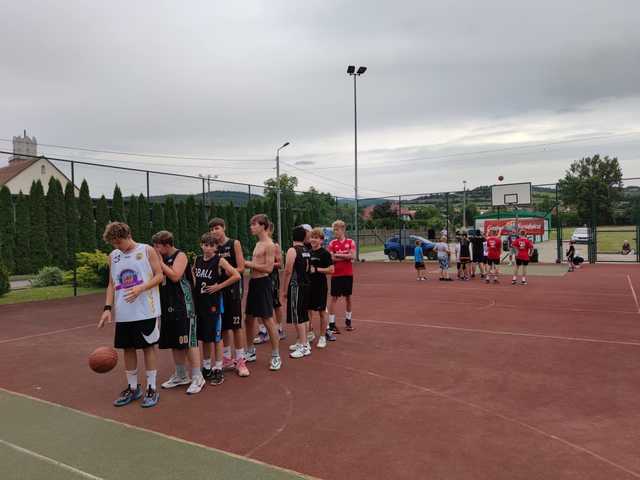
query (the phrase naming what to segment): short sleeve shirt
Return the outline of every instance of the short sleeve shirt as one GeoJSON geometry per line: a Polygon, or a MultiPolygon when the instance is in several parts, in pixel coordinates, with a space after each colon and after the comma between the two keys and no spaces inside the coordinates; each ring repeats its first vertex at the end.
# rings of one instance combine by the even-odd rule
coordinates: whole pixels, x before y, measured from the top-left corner
{"type": "Polygon", "coordinates": [[[422,247],[420,246],[416,246],[414,249],[414,259],[416,263],[422,263],[424,260],[422,247]]]}
{"type": "Polygon", "coordinates": [[[443,242],[439,242],[435,245],[435,249],[437,253],[438,257],[439,257],[443,258],[448,256],[447,249],[448,251],[448,245],[443,242]]]}
{"type": "Polygon", "coordinates": [[[516,259],[528,261],[530,259],[529,255],[529,251],[533,248],[533,244],[528,238],[524,237],[520,237],[515,240],[512,244],[516,251],[516,259]]]}
{"type": "Polygon", "coordinates": [[[487,237],[487,257],[490,259],[496,260],[500,258],[501,252],[501,241],[499,237],[493,236],[487,237]]]}
{"type": "Polygon", "coordinates": [[[311,272],[310,276],[311,282],[312,287],[317,284],[325,282],[326,284],[326,274],[321,272],[315,272],[313,267],[322,268],[326,268],[330,267],[333,263],[331,256],[325,248],[321,247],[321,248],[311,251],[311,272]]]}
{"type": "MultiPolygon", "coordinates": [[[[352,239],[344,238],[343,240],[333,239],[329,244],[328,250],[332,254],[347,254],[355,250],[356,246],[352,239]]],[[[335,259],[334,262],[334,267],[335,271],[332,277],[349,276],[353,276],[353,269],[351,260],[335,259]]]]}

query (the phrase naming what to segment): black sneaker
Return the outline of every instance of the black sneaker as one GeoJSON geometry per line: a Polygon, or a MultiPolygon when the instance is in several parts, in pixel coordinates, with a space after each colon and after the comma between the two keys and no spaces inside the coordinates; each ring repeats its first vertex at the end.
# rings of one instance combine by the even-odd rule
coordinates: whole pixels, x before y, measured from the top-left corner
{"type": "Polygon", "coordinates": [[[121,392],[119,397],[113,402],[114,406],[119,407],[124,406],[132,402],[141,398],[143,394],[140,384],[138,384],[135,391],[129,386],[121,392]]]}
{"type": "Polygon", "coordinates": [[[512,285],[517,285],[517,280],[513,279],[515,280],[512,280],[512,285]]]}
{"type": "Polygon", "coordinates": [[[217,386],[223,383],[224,381],[224,374],[222,370],[220,369],[214,369],[210,378],[211,382],[211,385],[217,386]]]}
{"type": "Polygon", "coordinates": [[[339,334],[341,333],[336,324],[331,324],[329,328],[334,334],[339,334]]]}
{"type": "Polygon", "coordinates": [[[202,374],[205,380],[211,380],[213,376],[213,371],[212,369],[202,368],[202,374]]]}
{"type": "Polygon", "coordinates": [[[351,320],[347,320],[345,321],[346,327],[346,331],[352,331],[354,330],[354,326],[353,328],[351,320]]]}
{"type": "Polygon", "coordinates": [[[527,281],[526,280],[522,280],[521,283],[521,285],[527,285],[527,281]]]}

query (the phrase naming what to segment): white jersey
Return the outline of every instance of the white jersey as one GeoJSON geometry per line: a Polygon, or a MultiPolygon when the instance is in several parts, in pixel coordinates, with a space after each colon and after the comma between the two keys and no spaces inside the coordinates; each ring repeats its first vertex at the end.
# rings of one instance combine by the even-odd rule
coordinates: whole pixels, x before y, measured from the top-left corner
{"type": "Polygon", "coordinates": [[[133,303],[127,303],[124,298],[126,291],[132,287],[146,283],[154,276],[147,254],[147,245],[139,243],[132,250],[125,253],[117,249],[110,253],[111,265],[110,273],[114,288],[114,314],[116,322],[129,322],[159,317],[161,313],[161,307],[158,285],[139,295],[133,303]]]}

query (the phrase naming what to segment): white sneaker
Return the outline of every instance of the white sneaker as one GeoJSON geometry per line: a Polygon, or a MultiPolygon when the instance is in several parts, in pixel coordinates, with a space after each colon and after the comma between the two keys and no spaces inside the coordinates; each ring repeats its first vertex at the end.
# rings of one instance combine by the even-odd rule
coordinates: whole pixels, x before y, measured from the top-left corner
{"type": "Polygon", "coordinates": [[[282,363],[280,356],[274,357],[272,356],[270,363],[270,370],[275,371],[280,370],[282,363]]]}
{"type": "Polygon", "coordinates": [[[175,373],[170,376],[170,378],[160,386],[165,389],[169,389],[188,384],[191,382],[189,376],[180,377],[175,373]]]}
{"type": "Polygon", "coordinates": [[[197,376],[192,379],[191,383],[186,392],[188,395],[195,394],[200,393],[200,392],[204,387],[205,386],[206,382],[202,376],[197,376]]]}
{"type": "Polygon", "coordinates": [[[305,354],[306,347],[302,345],[299,345],[297,349],[295,351],[291,352],[289,356],[295,359],[302,358],[306,355],[305,354]]]}
{"type": "Polygon", "coordinates": [[[318,340],[317,344],[317,348],[326,348],[327,344],[327,341],[326,336],[322,335],[318,340]]]}
{"type": "Polygon", "coordinates": [[[311,355],[311,347],[309,343],[308,343],[302,347],[303,352],[304,356],[308,356],[311,355]]]}
{"type": "Polygon", "coordinates": [[[308,331],[307,338],[308,342],[312,342],[314,341],[316,337],[315,332],[311,331],[309,333],[308,331]]]}
{"type": "Polygon", "coordinates": [[[289,350],[293,352],[300,348],[303,345],[296,342],[296,343],[289,346],[289,350]]]}

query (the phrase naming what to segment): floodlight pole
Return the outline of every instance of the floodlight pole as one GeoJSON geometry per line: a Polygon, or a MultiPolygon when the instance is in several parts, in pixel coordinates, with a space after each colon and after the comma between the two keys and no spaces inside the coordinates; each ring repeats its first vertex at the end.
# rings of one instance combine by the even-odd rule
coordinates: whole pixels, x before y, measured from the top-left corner
{"type": "Polygon", "coordinates": [[[354,66],[349,66],[347,70],[348,74],[353,77],[354,99],[354,166],[355,170],[354,175],[354,192],[355,198],[354,221],[354,229],[356,240],[356,261],[360,261],[360,248],[358,218],[358,162],[357,155],[358,151],[357,134],[357,77],[365,73],[367,67],[360,66],[357,71],[356,71],[354,66]]]}
{"type": "Polygon", "coordinates": [[[277,231],[278,240],[278,244],[282,247],[282,242],[281,209],[281,195],[280,174],[279,151],[289,145],[291,143],[287,142],[277,149],[276,160],[276,178],[277,188],[276,192],[277,202],[277,225],[278,233],[277,231]]]}
{"type": "Polygon", "coordinates": [[[466,187],[467,181],[463,179],[463,228],[465,231],[467,227],[466,220],[466,187]]]}

